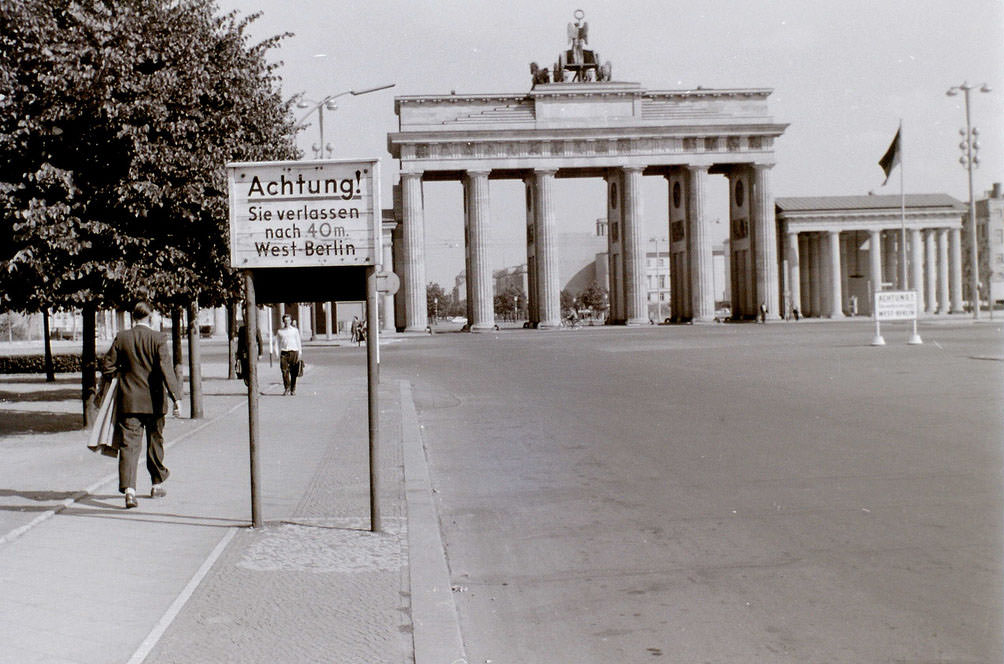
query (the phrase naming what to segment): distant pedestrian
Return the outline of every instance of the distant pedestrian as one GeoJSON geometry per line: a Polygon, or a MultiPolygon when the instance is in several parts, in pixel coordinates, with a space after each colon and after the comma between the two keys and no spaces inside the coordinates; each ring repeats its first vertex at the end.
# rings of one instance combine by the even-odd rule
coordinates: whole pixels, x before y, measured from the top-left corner
{"type": "Polygon", "coordinates": [[[351,342],[359,344],[360,340],[360,332],[361,324],[357,316],[354,315],[352,320],[350,329],[351,337],[351,342]]]}
{"type": "MultiPolygon", "coordinates": [[[[238,377],[243,379],[246,385],[249,385],[249,375],[250,355],[248,347],[247,332],[247,327],[246,323],[242,323],[239,328],[237,334],[237,344],[236,357],[238,368],[238,377]]],[[[261,359],[263,352],[263,339],[260,330],[256,330],[257,354],[257,358],[261,359]]]]}
{"type": "Polygon", "coordinates": [[[119,492],[125,494],[126,509],[137,507],[136,492],[137,467],[145,429],[147,446],[146,465],[151,477],[151,498],[161,497],[167,494],[162,485],[171,474],[164,464],[163,430],[169,395],[173,403],[174,416],[179,416],[181,390],[175,374],[165,335],[152,329],[149,324],[152,309],[147,302],[138,302],[132,311],[133,327],[118,333],[103,360],[103,376],[107,382],[117,376],[119,380],[116,433],[120,440],[119,457],[119,492]]]}
{"type": "Polygon", "coordinates": [[[767,316],[767,307],[765,303],[761,303],[759,308],[758,321],[765,324],[767,316]]]}
{"type": "Polygon", "coordinates": [[[296,385],[302,359],[302,344],[299,330],[292,323],[290,314],[283,314],[282,319],[282,326],[276,333],[276,341],[280,359],[280,367],[284,388],[283,395],[296,395],[296,385]]]}
{"type": "Polygon", "coordinates": [[[796,321],[800,320],[801,315],[800,311],[798,307],[794,307],[792,311],[793,311],[793,315],[795,320],[796,321]]]}
{"type": "Polygon", "coordinates": [[[367,336],[367,324],[365,320],[359,322],[358,330],[358,334],[357,345],[361,345],[361,343],[366,342],[367,336]]]}

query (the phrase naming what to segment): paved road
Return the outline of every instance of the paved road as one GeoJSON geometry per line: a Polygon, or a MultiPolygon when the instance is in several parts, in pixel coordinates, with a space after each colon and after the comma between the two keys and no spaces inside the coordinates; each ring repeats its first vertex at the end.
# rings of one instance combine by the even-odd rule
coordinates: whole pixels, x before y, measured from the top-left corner
{"type": "Polygon", "coordinates": [[[923,325],[924,346],[906,346],[907,329],[884,328],[888,347],[870,347],[871,327],[863,323],[736,325],[437,335],[384,349],[384,377],[413,381],[469,662],[504,664],[667,661],[678,662],[1001,662],[1002,496],[1001,486],[1002,336],[999,326],[984,324],[923,325]]]}

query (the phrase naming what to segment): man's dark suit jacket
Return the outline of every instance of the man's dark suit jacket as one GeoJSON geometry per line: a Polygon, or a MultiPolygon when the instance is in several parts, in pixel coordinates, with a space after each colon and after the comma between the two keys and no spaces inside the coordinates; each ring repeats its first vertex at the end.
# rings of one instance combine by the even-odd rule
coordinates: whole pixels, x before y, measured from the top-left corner
{"type": "Polygon", "coordinates": [[[144,325],[137,325],[132,328],[118,333],[104,359],[103,374],[110,379],[114,375],[119,376],[118,413],[163,414],[168,411],[168,401],[165,397],[165,386],[172,400],[180,399],[181,392],[167,349],[166,336],[144,325]]]}

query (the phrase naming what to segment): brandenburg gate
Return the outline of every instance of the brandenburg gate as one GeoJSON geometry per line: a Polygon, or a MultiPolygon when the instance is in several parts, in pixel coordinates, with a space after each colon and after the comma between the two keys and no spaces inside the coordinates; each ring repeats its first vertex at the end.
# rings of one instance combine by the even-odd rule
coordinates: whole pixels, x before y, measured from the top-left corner
{"type": "Polygon", "coordinates": [[[610,81],[610,64],[600,65],[593,51],[584,50],[585,23],[568,24],[571,48],[561,54],[552,75],[532,64],[533,86],[529,93],[401,96],[394,99],[400,130],[388,135],[388,150],[400,162],[400,242],[395,244],[396,270],[402,279],[403,319],[398,321],[405,331],[424,331],[427,326],[423,181],[450,180],[463,182],[468,321],[472,332],[494,328],[493,282],[488,253],[490,182],[516,178],[525,184],[529,314],[531,325],[543,329],[561,326],[555,198],[556,179],[598,176],[606,181],[611,322],[630,325],[648,324],[646,278],[646,243],[640,179],[648,175],[666,179],[672,317],[683,320],[714,320],[713,257],[705,184],[710,174],[724,174],[730,182],[730,268],[733,317],[754,316],[762,303],[772,319],[779,315],[779,265],[774,200],[770,180],[775,141],[788,125],[775,122],[768,112],[769,89],[646,90],[639,83],[610,81]]]}

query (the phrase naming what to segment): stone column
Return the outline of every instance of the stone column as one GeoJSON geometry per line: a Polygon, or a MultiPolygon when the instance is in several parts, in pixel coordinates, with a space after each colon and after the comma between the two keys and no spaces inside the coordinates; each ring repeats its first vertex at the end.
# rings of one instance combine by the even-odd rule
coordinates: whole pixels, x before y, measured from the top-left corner
{"type": "Polygon", "coordinates": [[[216,307],[214,310],[214,321],[212,333],[212,337],[215,338],[223,339],[227,338],[227,309],[224,307],[216,307]]]}
{"type": "Polygon", "coordinates": [[[786,257],[789,273],[790,306],[794,309],[802,310],[801,301],[801,278],[799,244],[799,234],[796,232],[788,232],[786,235],[786,257]]]}
{"type": "Polygon", "coordinates": [[[827,242],[828,273],[829,283],[829,306],[828,317],[833,318],[843,318],[842,303],[840,248],[840,234],[838,230],[826,230],[827,242]]]}
{"type": "Polygon", "coordinates": [[[626,310],[626,325],[630,326],[648,324],[646,258],[643,224],[643,209],[641,190],[642,166],[622,167],[623,196],[622,221],[624,268],[624,287],[626,310]]]}
{"type": "Polygon", "coordinates": [[[424,206],[421,173],[401,173],[403,239],[402,256],[402,288],[405,301],[405,332],[424,332],[428,326],[426,295],[425,247],[424,224],[424,206]]]}
{"type": "Polygon", "coordinates": [[[758,311],[761,303],[767,304],[767,319],[779,319],[779,311],[777,243],[774,200],[771,188],[769,174],[773,164],[754,164],[753,197],[754,206],[751,210],[754,219],[755,273],[757,300],[754,304],[758,311]]]}
{"type": "MultiPolygon", "coordinates": [[[[394,295],[387,293],[380,294],[383,319],[381,330],[381,334],[391,334],[396,331],[395,320],[395,316],[394,295]]],[[[393,261],[393,253],[392,232],[388,228],[383,234],[383,245],[382,270],[385,272],[392,272],[394,264],[393,261]]],[[[329,331],[331,315],[330,303],[327,303],[326,314],[326,326],[329,331]]]]}
{"type": "Polygon", "coordinates": [[[691,165],[686,167],[688,172],[688,221],[689,241],[688,252],[691,270],[690,279],[691,286],[692,320],[696,322],[704,322],[714,320],[713,269],[713,253],[708,221],[706,217],[705,200],[706,181],[708,173],[708,166],[695,166],[691,165]]]}
{"type": "MultiPolygon", "coordinates": [[[[893,290],[900,289],[905,289],[905,285],[900,281],[899,274],[899,265],[900,261],[897,249],[899,243],[901,239],[898,231],[885,230],[885,248],[883,265],[884,267],[884,277],[883,281],[891,283],[893,290]]],[[[876,290],[881,290],[881,286],[876,290]]]]}
{"type": "Polygon", "coordinates": [[[312,323],[310,315],[311,309],[310,305],[298,303],[297,309],[296,321],[302,340],[313,340],[312,323]]]}
{"type": "Polygon", "coordinates": [[[821,250],[821,235],[819,232],[810,234],[809,238],[811,273],[810,285],[811,297],[811,312],[813,317],[823,317],[823,297],[824,279],[823,258],[821,250]]]}
{"type": "Polygon", "coordinates": [[[850,284],[849,279],[850,271],[849,267],[850,263],[850,249],[854,243],[852,238],[849,234],[841,233],[839,241],[840,255],[840,262],[841,292],[842,296],[841,307],[842,311],[850,311],[850,284]]]}
{"type": "Polygon", "coordinates": [[[867,311],[874,313],[875,293],[882,290],[883,270],[881,238],[882,232],[879,230],[871,230],[869,233],[869,276],[871,289],[868,295],[870,299],[867,311]]]}
{"type": "Polygon", "coordinates": [[[474,332],[493,329],[495,325],[493,295],[494,287],[488,249],[489,242],[490,216],[489,171],[468,171],[464,182],[467,192],[466,197],[469,207],[469,226],[467,251],[469,256],[470,272],[467,276],[473,301],[468,304],[470,315],[470,330],[474,332]]]}
{"type": "Polygon", "coordinates": [[[801,279],[800,288],[801,299],[800,308],[800,315],[805,316],[811,314],[812,288],[811,280],[812,262],[810,238],[811,233],[802,233],[798,235],[800,263],[800,275],[801,279]]]}
{"type": "Polygon", "coordinates": [[[950,275],[951,309],[951,313],[962,313],[964,310],[962,292],[962,273],[961,228],[952,228],[949,233],[950,245],[950,275]]]}
{"type": "Polygon", "coordinates": [[[560,327],[561,322],[560,301],[560,284],[558,270],[557,235],[557,226],[553,196],[555,170],[535,170],[535,198],[536,218],[535,222],[536,240],[535,244],[537,263],[537,295],[539,318],[538,328],[551,329],[560,327]]]}
{"type": "Polygon", "coordinates": [[[924,311],[923,255],[923,251],[921,230],[915,228],[909,230],[910,239],[909,243],[910,247],[911,276],[908,290],[915,290],[917,293],[918,312],[924,311]]]}
{"type": "Polygon", "coordinates": [[[539,321],[539,309],[538,296],[535,227],[536,219],[534,202],[536,198],[535,189],[535,181],[533,177],[523,178],[526,203],[526,241],[527,263],[527,313],[529,325],[536,327],[539,321]]]}
{"type": "Polygon", "coordinates": [[[935,231],[937,238],[938,264],[938,313],[945,314],[950,313],[949,294],[949,255],[948,228],[940,228],[935,231]]]}
{"type": "Polygon", "coordinates": [[[926,254],[925,266],[926,272],[926,284],[925,291],[927,295],[925,312],[933,315],[938,309],[937,294],[937,253],[935,229],[927,229],[924,234],[926,254]]]}
{"type": "Polygon", "coordinates": [[[324,310],[325,338],[330,341],[332,337],[332,302],[328,301],[323,303],[324,310]]]}

